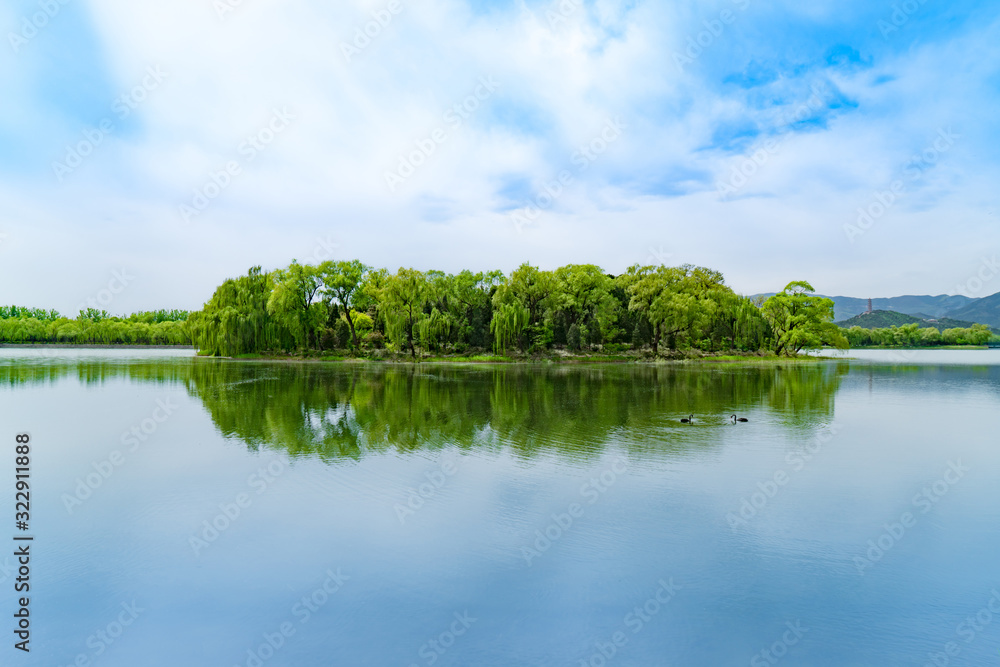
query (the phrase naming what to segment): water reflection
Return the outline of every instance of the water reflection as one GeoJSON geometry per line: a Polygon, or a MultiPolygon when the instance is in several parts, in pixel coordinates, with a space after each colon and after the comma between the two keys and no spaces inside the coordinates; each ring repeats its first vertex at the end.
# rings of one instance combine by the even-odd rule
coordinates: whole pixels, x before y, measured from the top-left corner
{"type": "Polygon", "coordinates": [[[810,429],[832,420],[835,394],[850,365],[846,362],[806,364],[716,366],[650,365],[551,366],[394,365],[236,362],[210,359],[179,358],[147,360],[77,360],[0,363],[0,384],[46,383],[73,376],[86,387],[121,379],[144,383],[182,383],[202,403],[223,435],[244,442],[250,449],[282,449],[293,457],[314,455],[326,460],[363,457],[366,452],[409,451],[456,446],[463,448],[504,447],[527,459],[544,452],[585,459],[598,456],[614,434],[632,451],[677,451],[700,444],[690,426],[680,432],[679,417],[696,414],[694,429],[727,424],[730,413],[765,415],[787,426],[810,429]]]}

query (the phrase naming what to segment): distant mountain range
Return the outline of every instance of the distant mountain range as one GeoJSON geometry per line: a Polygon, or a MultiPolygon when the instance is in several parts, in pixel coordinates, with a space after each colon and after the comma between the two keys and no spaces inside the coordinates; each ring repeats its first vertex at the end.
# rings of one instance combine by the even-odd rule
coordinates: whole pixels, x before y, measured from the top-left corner
{"type": "MultiPolygon", "coordinates": [[[[872,298],[872,311],[887,311],[912,316],[916,322],[933,319],[957,320],[962,323],[951,326],[968,327],[970,323],[981,323],[1000,330],[1000,292],[986,297],[974,298],[958,295],[909,295],[887,298],[872,298]]],[[[835,303],[835,322],[843,323],[867,311],[868,307],[868,298],[862,298],[839,296],[829,296],[835,303]]],[[[759,296],[771,296],[767,294],[759,296]]]]}
{"type": "Polygon", "coordinates": [[[1000,293],[990,296],[975,300],[957,309],[947,312],[949,317],[983,323],[995,328],[1000,327],[1000,293]]]}
{"type": "MultiPolygon", "coordinates": [[[[972,303],[979,300],[960,295],[952,296],[947,295],[925,296],[906,295],[888,298],[872,298],[872,310],[891,311],[914,315],[922,314],[932,318],[952,317],[951,312],[966,307],[972,303]]],[[[835,321],[845,320],[867,311],[868,303],[866,298],[859,298],[839,296],[832,296],[835,306],[835,321]]]]}
{"type": "Polygon", "coordinates": [[[835,322],[839,326],[845,328],[856,326],[866,329],[885,328],[913,323],[917,324],[922,328],[935,328],[941,331],[952,328],[969,328],[976,323],[948,318],[930,318],[883,310],[875,310],[870,313],[863,313],[843,321],[835,322]]]}

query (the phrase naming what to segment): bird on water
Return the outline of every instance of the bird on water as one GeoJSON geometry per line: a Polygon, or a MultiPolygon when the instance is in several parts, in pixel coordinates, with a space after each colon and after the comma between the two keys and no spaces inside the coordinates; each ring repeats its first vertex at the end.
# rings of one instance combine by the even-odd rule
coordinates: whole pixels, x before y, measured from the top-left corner
{"type": "Polygon", "coordinates": [[[688,416],[690,417],[688,418],[682,418],[679,420],[683,423],[693,423],[693,414],[692,414],[688,416]]]}
{"type": "Polygon", "coordinates": [[[746,418],[740,417],[738,419],[737,415],[733,414],[732,416],[731,414],[731,419],[733,419],[734,423],[737,422],[746,422],[750,421],[746,418]]]}

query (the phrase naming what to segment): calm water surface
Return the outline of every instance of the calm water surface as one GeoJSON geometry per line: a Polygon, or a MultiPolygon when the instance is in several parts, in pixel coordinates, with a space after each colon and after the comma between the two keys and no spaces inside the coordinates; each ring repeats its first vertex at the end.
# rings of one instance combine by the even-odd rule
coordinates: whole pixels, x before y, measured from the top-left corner
{"type": "MultiPolygon", "coordinates": [[[[0,350],[0,437],[8,440],[0,485],[6,513],[13,511],[13,434],[27,431],[32,436],[33,651],[3,664],[70,665],[81,658],[103,666],[559,665],[925,665],[952,649],[947,665],[1000,665],[1000,612],[1000,543],[999,352],[852,352],[847,359],[781,365],[543,366],[396,366],[229,362],[169,351],[0,350]],[[733,412],[751,420],[732,424],[733,412]]],[[[14,610],[12,558],[0,556],[0,604],[5,617],[14,610]]]]}

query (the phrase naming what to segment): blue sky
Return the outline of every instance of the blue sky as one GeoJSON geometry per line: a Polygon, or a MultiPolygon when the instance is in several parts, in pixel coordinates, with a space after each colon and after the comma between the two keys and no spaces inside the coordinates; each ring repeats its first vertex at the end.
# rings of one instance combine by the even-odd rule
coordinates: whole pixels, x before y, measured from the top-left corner
{"type": "Polygon", "coordinates": [[[968,282],[997,251],[1000,72],[1000,10],[988,2],[814,2],[723,0],[718,2],[373,0],[326,3],[255,0],[180,0],[152,5],[121,0],[6,1],[0,10],[0,300],[73,311],[125,272],[106,308],[114,312],[160,307],[198,308],[220,281],[258,263],[271,269],[291,262],[354,257],[382,267],[512,269],[525,260],[549,269],[570,262],[597,263],[614,274],[635,263],[694,263],[719,269],[736,290],[749,293],[779,289],[793,279],[808,279],[822,293],[865,297],[918,293],[993,294],[1000,284],[968,282]]]}

